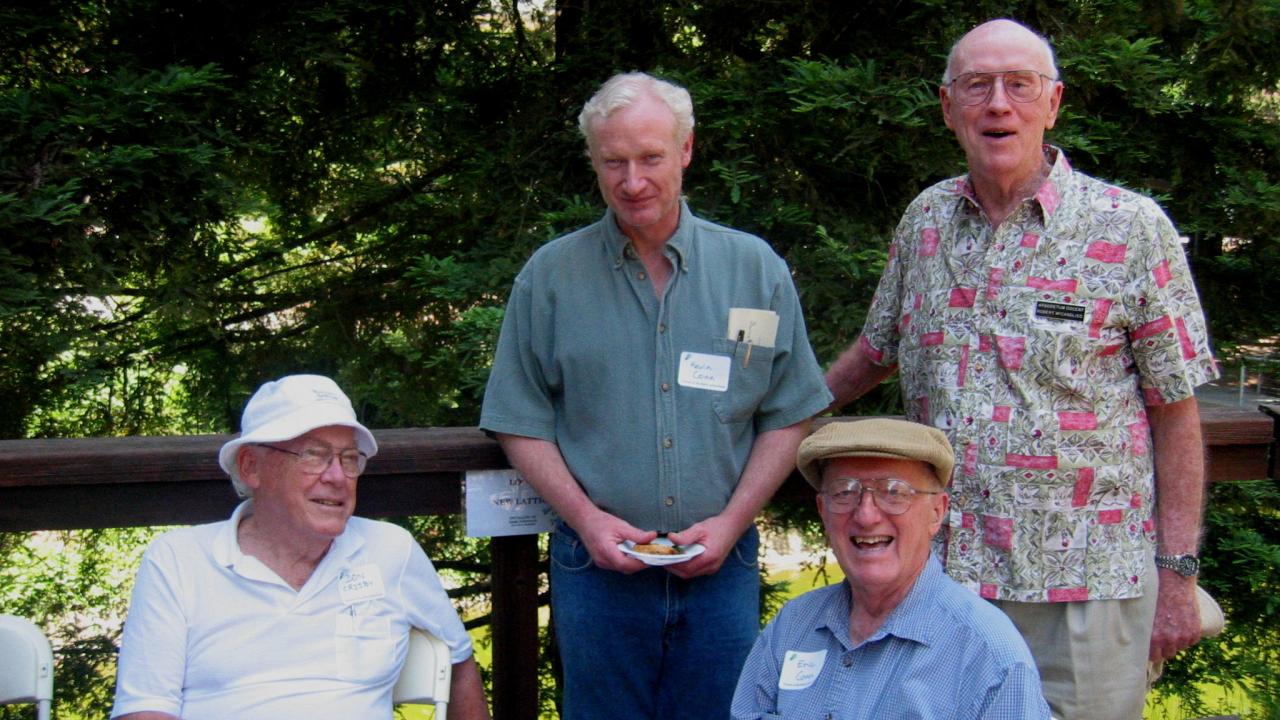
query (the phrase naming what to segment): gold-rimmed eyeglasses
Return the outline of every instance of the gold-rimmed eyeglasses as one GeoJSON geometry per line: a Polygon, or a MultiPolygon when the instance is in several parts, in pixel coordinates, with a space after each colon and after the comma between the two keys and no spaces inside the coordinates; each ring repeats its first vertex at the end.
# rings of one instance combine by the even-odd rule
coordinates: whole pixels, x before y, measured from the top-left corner
{"type": "Polygon", "coordinates": [[[326,472],[336,456],[340,469],[347,478],[355,478],[363,472],[367,462],[367,457],[363,452],[353,449],[338,451],[331,448],[311,447],[306,448],[301,451],[295,451],[263,443],[255,443],[256,446],[295,456],[297,460],[298,467],[305,473],[318,475],[326,472]]]}
{"type": "Polygon", "coordinates": [[[889,515],[899,515],[905,513],[916,495],[939,495],[941,491],[919,490],[900,478],[888,478],[875,483],[865,482],[851,478],[840,478],[828,484],[831,489],[820,492],[827,499],[826,506],[831,512],[838,514],[847,514],[861,505],[863,494],[869,492],[878,508],[889,515]]]}
{"type": "Polygon", "coordinates": [[[959,75],[947,84],[951,89],[951,96],[957,103],[967,106],[981,105],[991,98],[998,80],[1003,85],[1005,94],[1012,101],[1022,103],[1033,102],[1042,96],[1044,88],[1044,80],[1056,83],[1057,79],[1033,70],[1010,70],[995,72],[973,72],[959,75]]]}

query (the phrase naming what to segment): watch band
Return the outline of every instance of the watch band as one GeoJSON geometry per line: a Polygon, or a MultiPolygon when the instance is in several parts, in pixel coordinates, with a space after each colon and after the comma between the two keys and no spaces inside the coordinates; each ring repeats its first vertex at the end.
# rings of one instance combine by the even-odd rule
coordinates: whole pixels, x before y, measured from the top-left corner
{"type": "Polygon", "coordinates": [[[1155,565],[1158,567],[1169,569],[1185,577],[1191,577],[1197,575],[1199,571],[1199,558],[1193,554],[1181,554],[1177,555],[1155,555],[1155,565]]]}

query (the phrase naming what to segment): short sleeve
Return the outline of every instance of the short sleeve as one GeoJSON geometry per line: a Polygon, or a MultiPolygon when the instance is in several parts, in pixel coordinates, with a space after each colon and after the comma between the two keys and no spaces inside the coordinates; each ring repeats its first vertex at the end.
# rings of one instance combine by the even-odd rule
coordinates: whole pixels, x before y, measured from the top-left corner
{"type": "Polygon", "coordinates": [[[771,388],[756,411],[756,427],[760,433],[789,426],[813,416],[826,407],[833,399],[809,342],[806,325],[799,299],[785,262],[778,258],[781,275],[776,288],[775,310],[779,317],[779,327],[775,342],[774,366],[771,372],[771,388]]]}
{"type": "Polygon", "coordinates": [[[435,568],[416,541],[409,535],[408,540],[410,545],[404,573],[401,580],[403,597],[410,626],[424,629],[444,641],[450,648],[451,663],[456,664],[472,656],[473,650],[469,635],[445,591],[435,568]]]}
{"type": "Polygon", "coordinates": [[[538,353],[539,343],[546,342],[545,332],[539,332],[533,290],[522,274],[515,281],[507,306],[494,359],[483,400],[480,427],[491,431],[555,441],[555,410],[545,368],[545,357],[538,353]]]}
{"type": "Polygon", "coordinates": [[[161,536],[144,554],[133,589],[118,661],[116,693],[112,717],[143,711],[162,712],[181,716],[187,652],[187,621],[178,590],[178,575],[181,565],[173,549],[161,536]]]}
{"type": "Polygon", "coordinates": [[[914,224],[910,219],[913,215],[915,202],[900,221],[890,245],[886,264],[868,310],[859,342],[863,343],[868,358],[877,365],[891,367],[897,364],[903,301],[905,267],[902,259],[908,245],[914,224]]]}
{"type": "Polygon", "coordinates": [[[1130,267],[1130,284],[1125,295],[1126,309],[1132,321],[1129,331],[1129,339],[1146,405],[1158,405],[1172,403],[1192,396],[1195,387],[1218,376],[1218,370],[1210,348],[1205,318],[1178,235],[1167,216],[1154,202],[1144,198],[1133,226],[1134,238],[1128,245],[1133,254],[1130,267]]]}

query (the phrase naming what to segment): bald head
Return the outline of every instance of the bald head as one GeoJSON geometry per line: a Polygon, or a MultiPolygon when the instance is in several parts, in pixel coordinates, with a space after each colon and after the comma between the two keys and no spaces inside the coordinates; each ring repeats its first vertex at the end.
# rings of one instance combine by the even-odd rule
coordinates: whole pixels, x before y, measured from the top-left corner
{"type": "Polygon", "coordinates": [[[1026,47],[1034,48],[1035,54],[1040,57],[1041,63],[1039,67],[1032,68],[1052,78],[1058,78],[1058,73],[1052,49],[1047,39],[1015,21],[1007,19],[997,19],[979,25],[960,38],[951,49],[942,82],[946,86],[955,76],[956,70],[964,65],[965,55],[974,49],[987,46],[1026,47]]]}

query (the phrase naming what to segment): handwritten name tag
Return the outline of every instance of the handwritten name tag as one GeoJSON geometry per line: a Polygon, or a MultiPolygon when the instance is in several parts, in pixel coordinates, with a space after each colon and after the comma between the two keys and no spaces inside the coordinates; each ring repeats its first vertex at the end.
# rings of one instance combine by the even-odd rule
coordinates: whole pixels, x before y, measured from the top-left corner
{"type": "Polygon", "coordinates": [[[780,673],[779,690],[802,690],[811,686],[820,674],[825,662],[827,650],[820,650],[811,652],[787,651],[784,658],[784,663],[780,673]]]}
{"type": "Polygon", "coordinates": [[[339,579],[339,590],[341,602],[346,605],[381,598],[386,594],[380,571],[377,565],[370,563],[342,570],[339,579]]]}
{"type": "Polygon", "coordinates": [[[682,351],[677,379],[679,386],[723,392],[728,389],[731,361],[729,356],[687,352],[682,351]]]}

